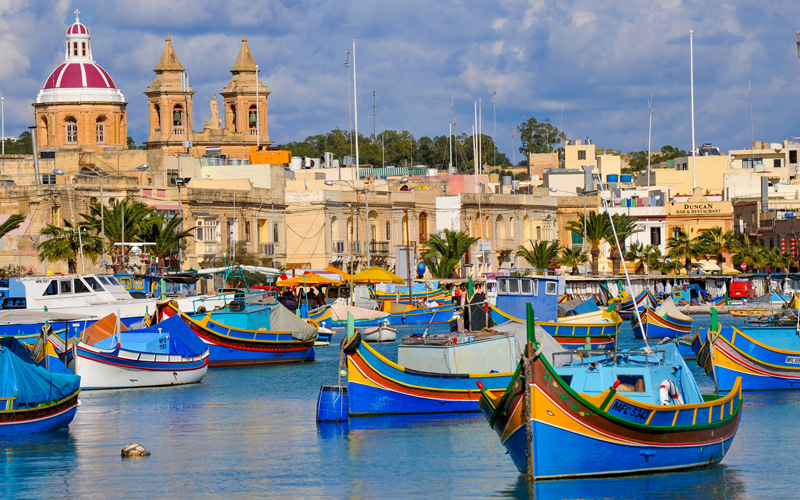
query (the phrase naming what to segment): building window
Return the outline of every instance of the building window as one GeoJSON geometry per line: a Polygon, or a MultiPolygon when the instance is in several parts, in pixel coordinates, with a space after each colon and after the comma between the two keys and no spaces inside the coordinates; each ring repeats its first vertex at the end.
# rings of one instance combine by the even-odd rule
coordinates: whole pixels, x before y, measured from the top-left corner
{"type": "Polygon", "coordinates": [[[542,235],[541,227],[537,227],[536,230],[536,239],[541,241],[542,235]]]}
{"type": "Polygon", "coordinates": [[[104,118],[97,118],[96,127],[96,143],[100,144],[104,143],[104,118]]]}
{"type": "Polygon", "coordinates": [[[86,44],[84,41],[82,44],[82,56],[86,57],[84,56],[88,55],[86,53],[86,44]]]}
{"type": "Polygon", "coordinates": [[[672,238],[675,239],[679,238],[682,232],[682,229],[679,227],[674,227],[672,233],[672,238]]]}
{"type": "Polygon", "coordinates": [[[781,160],[779,159],[774,159],[773,162],[773,168],[781,168],[781,160]]]}
{"type": "Polygon", "coordinates": [[[749,158],[743,158],[742,161],[742,167],[745,168],[754,168],[754,166],[763,164],[763,159],[761,158],[755,158],[751,157],[749,158]]]}
{"type": "Polygon", "coordinates": [[[794,164],[798,163],[797,162],[797,150],[792,150],[790,151],[789,152],[789,163],[794,164]]]}
{"type": "Polygon", "coordinates": [[[75,118],[71,117],[66,119],[66,135],[67,143],[74,144],[78,142],[78,135],[77,122],[75,118]]]}
{"type": "Polygon", "coordinates": [[[73,54],[74,56],[78,56],[78,44],[79,43],[75,42],[73,44],[73,54]]]}
{"type": "Polygon", "coordinates": [[[274,223],[273,226],[273,243],[279,243],[279,227],[278,223],[274,223]]]}
{"type": "Polygon", "coordinates": [[[168,185],[172,185],[172,179],[177,179],[179,176],[179,170],[173,169],[168,169],[166,170],[167,178],[167,183],[168,185]]]}
{"type": "Polygon", "coordinates": [[[391,238],[391,223],[390,221],[386,221],[385,226],[385,240],[390,242],[391,238]]]}
{"type": "Polygon", "coordinates": [[[661,244],[661,232],[659,227],[652,227],[650,230],[650,235],[651,245],[658,246],[661,244]]]}
{"type": "Polygon", "coordinates": [[[54,174],[43,174],[41,175],[42,179],[42,184],[47,185],[55,185],[56,183],[56,175],[54,174]]]}
{"type": "Polygon", "coordinates": [[[173,109],[173,127],[179,127],[183,126],[184,110],[182,105],[176,105],[173,109]]]}
{"type": "Polygon", "coordinates": [[[196,230],[197,240],[208,242],[217,241],[217,223],[216,219],[210,218],[202,218],[197,220],[197,228],[196,230]]]}
{"type": "Polygon", "coordinates": [[[584,150],[579,150],[578,153],[578,160],[586,160],[586,151],[584,150]]]}

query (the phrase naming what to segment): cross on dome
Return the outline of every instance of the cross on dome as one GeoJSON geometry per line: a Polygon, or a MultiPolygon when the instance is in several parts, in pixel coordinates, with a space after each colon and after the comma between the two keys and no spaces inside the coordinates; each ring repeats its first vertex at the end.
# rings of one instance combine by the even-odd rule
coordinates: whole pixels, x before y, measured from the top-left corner
{"type": "Polygon", "coordinates": [[[76,16],[75,22],[78,23],[80,22],[79,17],[80,12],[77,8],[74,12],[74,13],[76,16]]]}

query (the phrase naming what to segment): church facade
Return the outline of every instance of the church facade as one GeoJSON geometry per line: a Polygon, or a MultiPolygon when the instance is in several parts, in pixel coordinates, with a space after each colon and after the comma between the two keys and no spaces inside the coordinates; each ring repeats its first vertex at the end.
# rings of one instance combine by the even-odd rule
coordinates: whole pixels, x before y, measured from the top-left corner
{"type": "Polygon", "coordinates": [[[189,84],[187,77],[168,36],[160,58],[154,70],[156,77],[145,93],[148,100],[149,129],[147,149],[162,149],[165,155],[187,154],[197,157],[203,156],[209,151],[231,158],[249,158],[251,146],[257,145],[266,146],[270,145],[268,129],[268,88],[258,80],[259,69],[255,62],[244,37],[237,57],[230,71],[233,76],[220,94],[222,98],[222,119],[217,96],[213,96],[209,103],[210,119],[204,123],[203,131],[197,132],[193,130],[194,91],[189,84]]]}

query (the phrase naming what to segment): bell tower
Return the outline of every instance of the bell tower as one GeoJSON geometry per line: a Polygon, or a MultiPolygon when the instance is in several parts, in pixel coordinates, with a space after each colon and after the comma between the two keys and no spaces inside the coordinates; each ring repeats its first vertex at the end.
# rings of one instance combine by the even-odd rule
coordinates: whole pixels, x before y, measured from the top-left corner
{"type": "Polygon", "coordinates": [[[222,92],[225,121],[225,126],[233,141],[238,142],[267,145],[272,144],[269,140],[267,111],[269,91],[258,79],[258,73],[260,69],[256,64],[247,44],[247,37],[243,36],[242,45],[233,66],[230,70],[232,77],[228,84],[222,92]]]}
{"type": "Polygon", "coordinates": [[[188,78],[171,44],[171,38],[167,35],[165,46],[154,70],[156,77],[145,93],[148,99],[149,121],[149,129],[147,145],[149,149],[164,149],[165,153],[179,153],[184,151],[184,141],[192,140],[192,109],[194,92],[188,82],[188,78]]]}

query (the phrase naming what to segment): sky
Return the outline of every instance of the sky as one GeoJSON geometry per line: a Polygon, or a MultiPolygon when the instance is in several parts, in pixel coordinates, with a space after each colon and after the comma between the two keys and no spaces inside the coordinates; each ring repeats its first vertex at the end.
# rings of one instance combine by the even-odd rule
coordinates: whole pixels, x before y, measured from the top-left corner
{"type": "Polygon", "coordinates": [[[65,29],[75,20],[74,9],[91,32],[93,57],[111,76],[126,97],[129,133],[138,144],[147,139],[147,101],[144,95],[168,34],[195,91],[194,129],[199,131],[210,113],[207,102],[225,87],[244,34],[260,71],[261,82],[270,90],[268,113],[270,140],[280,145],[339,128],[349,130],[352,117],[352,70],[345,67],[346,52],[356,39],[357,104],[359,132],[367,135],[373,130],[372,91],[376,92],[375,129],[409,130],[415,137],[447,135],[452,120],[458,133],[471,133],[475,102],[481,101],[482,129],[510,159],[521,160],[518,137],[512,137],[512,128],[531,117],[550,121],[571,139],[591,138],[597,146],[623,152],[648,149],[648,100],[652,94],[652,150],[668,144],[688,151],[692,145],[690,91],[690,30],[694,30],[695,144],[711,143],[725,151],[750,147],[751,140],[777,142],[800,135],[796,123],[800,70],[796,41],[797,3],[791,0],[755,1],[606,0],[386,1],[137,0],[0,0],[0,96],[5,97],[5,135],[16,136],[34,122],[32,104],[50,72],[63,61],[65,29]]]}

